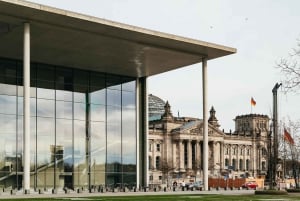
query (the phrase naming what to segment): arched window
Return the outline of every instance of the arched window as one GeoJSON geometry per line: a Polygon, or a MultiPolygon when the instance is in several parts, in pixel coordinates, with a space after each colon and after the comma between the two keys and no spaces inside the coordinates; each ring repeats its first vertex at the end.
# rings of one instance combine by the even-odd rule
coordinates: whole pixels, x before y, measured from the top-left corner
{"type": "Polygon", "coordinates": [[[160,169],[160,157],[158,155],[156,158],[156,169],[160,169]]]}
{"type": "Polygon", "coordinates": [[[243,160],[241,158],[239,161],[239,170],[242,170],[243,168],[243,160]]]}

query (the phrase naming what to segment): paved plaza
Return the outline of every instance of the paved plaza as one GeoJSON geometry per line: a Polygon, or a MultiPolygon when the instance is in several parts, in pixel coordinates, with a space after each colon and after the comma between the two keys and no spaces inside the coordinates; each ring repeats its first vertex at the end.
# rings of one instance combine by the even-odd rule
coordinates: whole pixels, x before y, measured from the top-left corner
{"type": "Polygon", "coordinates": [[[181,190],[173,191],[169,191],[163,192],[165,191],[152,192],[154,191],[148,192],[142,192],[144,191],[136,192],[131,191],[127,192],[107,192],[103,193],[97,192],[89,193],[89,191],[83,191],[80,193],[73,191],[66,193],[63,191],[58,191],[55,195],[54,193],[53,195],[51,190],[47,191],[46,190],[43,194],[39,194],[39,192],[30,192],[30,194],[25,194],[21,191],[13,192],[15,193],[11,194],[11,191],[1,193],[0,199],[19,198],[45,198],[49,197],[54,198],[62,198],[62,197],[66,198],[87,197],[111,196],[128,196],[155,195],[175,195],[173,194],[182,195],[187,195],[208,194],[213,194],[234,195],[243,195],[247,194],[252,195],[254,194],[254,190],[222,190],[200,191],[179,191],[181,190]]]}

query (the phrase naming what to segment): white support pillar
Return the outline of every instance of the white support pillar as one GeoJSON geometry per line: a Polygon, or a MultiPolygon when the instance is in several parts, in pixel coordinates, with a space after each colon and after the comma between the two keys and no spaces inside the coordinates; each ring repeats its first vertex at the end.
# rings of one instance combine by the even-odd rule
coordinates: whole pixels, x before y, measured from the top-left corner
{"type": "Polygon", "coordinates": [[[208,115],[207,96],[207,58],[203,58],[202,61],[202,77],[203,97],[203,174],[204,190],[207,191],[208,189],[208,115]]]}
{"type": "Polygon", "coordinates": [[[140,146],[140,110],[140,88],[139,79],[136,79],[136,188],[137,186],[137,189],[140,184],[141,167],[140,166],[140,152],[139,154],[140,146]]]}
{"type": "Polygon", "coordinates": [[[24,170],[23,179],[23,185],[24,193],[29,193],[30,189],[30,24],[28,23],[24,23],[24,33],[23,66],[23,107],[24,111],[23,124],[23,133],[24,137],[23,142],[23,147],[24,151],[23,155],[23,172],[24,170]]]}

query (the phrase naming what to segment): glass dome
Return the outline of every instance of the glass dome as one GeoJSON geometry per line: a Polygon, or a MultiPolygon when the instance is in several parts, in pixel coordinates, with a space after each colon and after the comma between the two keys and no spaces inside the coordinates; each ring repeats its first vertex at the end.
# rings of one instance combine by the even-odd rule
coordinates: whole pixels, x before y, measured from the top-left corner
{"type": "Polygon", "coordinates": [[[166,103],[160,98],[151,94],[149,94],[148,99],[149,116],[149,117],[158,116],[160,118],[164,113],[164,107],[166,103]]]}

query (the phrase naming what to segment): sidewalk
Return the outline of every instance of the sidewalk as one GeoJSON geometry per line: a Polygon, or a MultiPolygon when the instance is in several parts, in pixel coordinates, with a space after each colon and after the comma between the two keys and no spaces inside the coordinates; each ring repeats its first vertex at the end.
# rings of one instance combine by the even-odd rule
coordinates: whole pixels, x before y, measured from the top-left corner
{"type": "Polygon", "coordinates": [[[216,191],[218,190],[204,191],[171,191],[163,192],[165,191],[151,192],[131,192],[133,191],[127,192],[108,192],[102,193],[98,192],[90,193],[87,191],[83,191],[82,193],[78,193],[74,191],[72,191],[66,194],[63,190],[58,191],[57,194],[52,194],[51,190],[47,191],[46,191],[42,194],[37,193],[39,192],[30,192],[30,194],[25,194],[21,191],[17,191],[14,195],[11,195],[11,192],[1,192],[0,200],[3,199],[12,199],[33,198],[68,198],[87,197],[91,197],[112,196],[131,196],[152,195],[187,195],[208,194],[213,194],[234,195],[241,195],[250,194],[248,195],[254,194],[254,190],[222,190],[216,191]]]}

